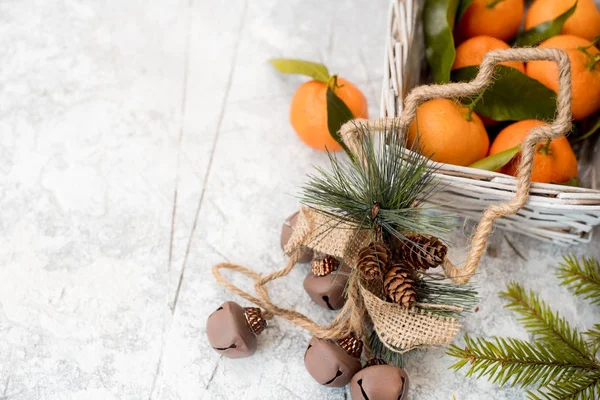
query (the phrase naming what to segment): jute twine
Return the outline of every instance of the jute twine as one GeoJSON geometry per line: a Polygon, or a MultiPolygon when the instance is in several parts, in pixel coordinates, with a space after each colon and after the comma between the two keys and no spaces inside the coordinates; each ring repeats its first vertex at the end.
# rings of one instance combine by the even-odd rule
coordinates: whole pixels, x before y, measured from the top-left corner
{"type": "Polygon", "coordinates": [[[358,260],[358,253],[370,238],[370,232],[367,230],[361,230],[354,224],[342,221],[335,217],[319,212],[314,209],[307,207],[301,207],[293,235],[290,238],[284,250],[286,254],[290,254],[299,247],[308,247],[318,253],[330,255],[344,260],[345,264],[353,268],[356,264],[358,260]]]}
{"type": "Polygon", "coordinates": [[[218,282],[234,293],[264,309],[263,315],[264,319],[270,319],[274,316],[279,316],[309,331],[319,338],[326,339],[341,339],[352,333],[361,338],[365,337],[364,315],[365,310],[355,277],[351,276],[348,286],[347,301],[336,317],[329,325],[323,326],[318,325],[310,318],[294,310],[282,308],[274,304],[270,298],[266,284],[271,281],[287,275],[294,267],[303,249],[299,247],[291,255],[285,267],[264,277],[252,270],[243,266],[230,263],[221,263],[213,266],[213,275],[218,282]],[[254,280],[254,286],[256,297],[241,289],[225,279],[221,274],[221,269],[230,269],[241,273],[254,280]]]}
{"type": "Polygon", "coordinates": [[[557,114],[552,124],[533,129],[527,136],[522,145],[520,164],[518,170],[515,197],[506,203],[490,205],[484,213],[473,236],[465,265],[460,269],[446,258],[442,266],[447,276],[458,284],[466,284],[474,274],[487,245],[487,240],[492,231],[494,221],[499,218],[515,214],[525,205],[529,197],[535,147],[539,143],[559,137],[571,130],[571,107],[572,97],[570,60],[564,50],[532,48],[513,49],[489,51],[484,59],[474,80],[467,83],[452,83],[441,85],[420,86],[412,90],[405,100],[404,111],[400,117],[376,120],[357,119],[345,124],[341,129],[340,134],[352,152],[360,157],[365,157],[361,153],[362,129],[373,131],[391,130],[395,126],[403,135],[416,117],[418,105],[429,100],[441,98],[462,98],[478,94],[492,83],[496,64],[508,61],[521,61],[544,60],[557,62],[558,66],[559,91],[557,98],[557,114]]]}
{"type": "MultiPolygon", "coordinates": [[[[356,273],[349,278],[346,304],[329,325],[321,326],[308,317],[296,311],[279,307],[271,301],[266,284],[286,275],[292,270],[305,246],[314,248],[321,252],[341,257],[352,267],[358,250],[369,237],[352,226],[333,217],[303,208],[298,220],[298,224],[286,250],[291,254],[287,264],[283,269],[263,276],[245,267],[229,263],[221,263],[213,267],[213,274],[218,282],[233,292],[264,309],[264,316],[269,319],[276,315],[308,330],[316,336],[325,339],[338,339],[353,333],[367,344],[365,330],[369,318],[384,345],[397,352],[404,352],[413,348],[434,346],[449,343],[461,328],[454,318],[444,318],[422,310],[429,305],[421,304],[418,308],[406,309],[379,299],[362,286],[356,273]],[[220,269],[230,269],[242,273],[253,280],[256,296],[247,293],[223,278],[220,269]]],[[[440,98],[463,98],[477,94],[493,82],[494,66],[500,62],[542,60],[557,62],[559,74],[559,87],[556,118],[552,124],[533,129],[523,142],[514,198],[506,203],[489,206],[477,226],[464,267],[458,268],[446,258],[442,266],[446,276],[458,284],[466,284],[476,271],[496,219],[516,213],[528,201],[535,146],[539,143],[556,138],[568,132],[571,126],[571,75],[570,60],[564,51],[555,49],[524,48],[492,51],[487,53],[475,79],[468,83],[423,86],[413,89],[406,99],[403,114],[398,118],[375,120],[354,120],[341,127],[340,135],[354,154],[363,158],[361,143],[363,129],[370,131],[380,131],[395,128],[403,135],[416,117],[417,107],[425,101],[440,98]]],[[[437,308],[450,308],[439,304],[437,308]]]]}

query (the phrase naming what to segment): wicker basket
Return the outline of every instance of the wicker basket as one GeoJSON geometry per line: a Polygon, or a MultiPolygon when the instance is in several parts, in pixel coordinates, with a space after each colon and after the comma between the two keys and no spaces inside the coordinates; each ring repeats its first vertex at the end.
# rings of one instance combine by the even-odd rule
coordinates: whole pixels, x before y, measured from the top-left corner
{"type": "MultiPolygon", "coordinates": [[[[496,225],[504,229],[521,233],[543,240],[563,245],[571,245],[591,241],[593,226],[600,224],[600,191],[595,190],[595,179],[590,179],[594,189],[571,187],[552,184],[533,184],[529,201],[518,214],[497,221],[496,225]]],[[[392,0],[389,13],[384,72],[380,113],[382,117],[396,117],[402,112],[403,100],[409,90],[415,86],[423,83],[425,61],[423,32],[421,23],[422,0],[392,0]]],[[[516,179],[505,174],[446,164],[436,164],[439,168],[436,174],[442,183],[442,189],[430,202],[458,215],[479,219],[484,211],[490,204],[507,201],[514,196],[516,179]]]]}

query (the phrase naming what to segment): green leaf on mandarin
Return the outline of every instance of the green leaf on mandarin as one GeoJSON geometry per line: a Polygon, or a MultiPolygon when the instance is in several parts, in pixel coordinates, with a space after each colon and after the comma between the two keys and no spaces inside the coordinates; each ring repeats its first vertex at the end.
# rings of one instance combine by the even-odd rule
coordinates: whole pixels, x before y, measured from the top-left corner
{"type": "Polygon", "coordinates": [[[288,59],[281,58],[277,59],[270,59],[269,62],[280,72],[288,74],[297,74],[304,75],[316,80],[327,83],[330,79],[330,75],[326,66],[320,63],[313,62],[296,59],[288,59]]]}
{"type": "Polygon", "coordinates": [[[495,171],[501,168],[510,162],[516,155],[520,150],[521,145],[518,145],[498,153],[491,155],[472,164],[468,167],[490,171],[495,171]]]}

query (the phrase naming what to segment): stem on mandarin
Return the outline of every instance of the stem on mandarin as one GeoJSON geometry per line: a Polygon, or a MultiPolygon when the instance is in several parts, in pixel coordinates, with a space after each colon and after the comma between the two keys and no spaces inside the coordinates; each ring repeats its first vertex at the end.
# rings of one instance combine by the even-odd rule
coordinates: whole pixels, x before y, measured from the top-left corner
{"type": "Polygon", "coordinates": [[[474,109],[479,101],[482,99],[486,89],[484,88],[478,95],[467,107],[468,110],[464,117],[467,121],[471,121],[472,119],[472,114],[474,111],[474,109]]]}
{"type": "Polygon", "coordinates": [[[578,46],[577,49],[586,55],[590,60],[590,61],[587,65],[588,70],[592,71],[595,67],[600,61],[600,54],[592,54],[587,50],[595,46],[596,44],[600,42],[600,36],[597,36],[591,43],[590,45],[586,46],[578,46]]]}
{"type": "Polygon", "coordinates": [[[335,90],[340,88],[344,86],[343,85],[339,85],[338,82],[338,75],[336,74],[329,78],[328,85],[334,93],[335,91],[335,90]]]}
{"type": "Polygon", "coordinates": [[[539,152],[542,154],[547,155],[549,152],[549,147],[551,143],[551,139],[548,139],[548,140],[545,145],[541,148],[540,148],[539,152]]]}

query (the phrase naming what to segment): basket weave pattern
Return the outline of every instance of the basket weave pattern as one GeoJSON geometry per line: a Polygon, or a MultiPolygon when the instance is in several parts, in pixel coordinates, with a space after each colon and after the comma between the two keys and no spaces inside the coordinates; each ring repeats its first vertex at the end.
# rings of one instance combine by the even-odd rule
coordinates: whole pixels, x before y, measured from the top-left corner
{"type": "MultiPolygon", "coordinates": [[[[516,215],[505,217],[497,221],[496,225],[504,229],[519,232],[540,239],[563,245],[571,245],[591,241],[591,232],[594,226],[600,224],[600,191],[593,189],[534,183],[531,188],[530,200],[516,215]]],[[[410,90],[423,82],[422,73],[424,62],[424,42],[422,30],[420,0],[392,0],[388,22],[388,38],[386,42],[386,54],[380,113],[382,117],[397,117],[402,113],[404,99],[410,90]]],[[[504,202],[514,197],[516,186],[516,178],[499,173],[446,164],[436,164],[439,168],[436,174],[442,183],[443,189],[429,201],[457,215],[479,219],[483,211],[491,204],[504,202]]]]}

